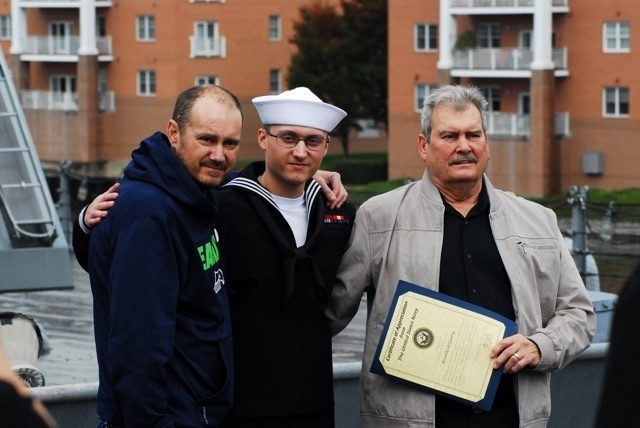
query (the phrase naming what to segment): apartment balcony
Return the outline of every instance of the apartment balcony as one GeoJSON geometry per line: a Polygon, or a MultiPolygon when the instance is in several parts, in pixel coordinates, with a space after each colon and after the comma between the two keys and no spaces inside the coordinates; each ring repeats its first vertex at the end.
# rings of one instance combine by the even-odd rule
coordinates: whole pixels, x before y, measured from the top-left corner
{"type": "MultiPolygon", "coordinates": [[[[83,0],[17,0],[20,8],[79,8],[83,0]]],[[[113,0],[95,0],[95,7],[111,7],[113,4],[113,0]]]]}
{"type": "MultiPolygon", "coordinates": [[[[503,48],[487,49],[477,49],[457,50],[453,52],[453,65],[451,75],[455,77],[502,77],[525,78],[531,77],[531,64],[533,60],[533,51],[514,48],[503,48]]],[[[567,47],[558,47],[552,49],[552,59],[555,65],[555,77],[563,77],[568,76],[567,47]]]]}
{"type": "MultiPolygon", "coordinates": [[[[534,0],[451,0],[450,7],[451,13],[455,15],[486,15],[509,14],[534,14],[534,0]]],[[[569,13],[569,0],[552,0],[552,13],[569,13]]]]}
{"type": "MultiPolygon", "coordinates": [[[[499,112],[489,112],[486,116],[487,134],[490,136],[513,137],[526,138],[530,137],[531,132],[530,115],[514,114],[499,112]]],[[[556,113],[554,116],[554,134],[558,137],[566,137],[570,136],[569,123],[569,113],[556,113]]]]}
{"type": "MultiPolygon", "coordinates": [[[[23,90],[21,93],[21,102],[24,110],[68,111],[78,111],[79,109],[77,101],[78,97],[76,92],[65,92],[34,90],[23,90]]],[[[108,91],[99,94],[99,110],[104,112],[111,111],[115,111],[115,95],[113,91],[108,91]]]]}
{"type": "MultiPolygon", "coordinates": [[[[22,43],[23,51],[21,54],[21,60],[26,61],[51,62],[78,62],[78,51],[80,47],[80,36],[68,36],[64,37],[54,36],[27,36],[22,43]]],[[[98,51],[98,59],[102,62],[109,62],[113,60],[113,53],[111,36],[95,38],[98,51]]]]}
{"type": "Polygon", "coordinates": [[[192,36],[190,38],[190,58],[203,57],[209,58],[214,57],[226,58],[226,37],[208,38],[203,38],[192,36]]]}

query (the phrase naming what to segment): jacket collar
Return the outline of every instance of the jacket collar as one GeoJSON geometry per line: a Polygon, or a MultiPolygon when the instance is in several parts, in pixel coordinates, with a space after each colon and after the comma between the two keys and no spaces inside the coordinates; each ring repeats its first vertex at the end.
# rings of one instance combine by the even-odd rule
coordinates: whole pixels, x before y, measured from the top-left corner
{"type": "MultiPolygon", "coordinates": [[[[431,180],[427,170],[425,169],[420,185],[421,191],[425,198],[431,203],[443,206],[443,204],[440,192],[431,180]]],[[[490,212],[493,214],[499,211],[502,203],[495,189],[485,173],[483,176],[483,186],[489,198],[490,208],[490,212]]]]}

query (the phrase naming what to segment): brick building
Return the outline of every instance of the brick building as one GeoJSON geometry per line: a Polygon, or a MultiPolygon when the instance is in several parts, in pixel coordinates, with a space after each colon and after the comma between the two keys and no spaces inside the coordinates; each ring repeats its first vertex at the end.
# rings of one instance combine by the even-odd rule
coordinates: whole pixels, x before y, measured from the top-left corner
{"type": "MultiPolygon", "coordinates": [[[[491,142],[491,159],[488,174],[497,186],[524,195],[545,195],[578,183],[600,188],[638,187],[640,152],[633,147],[640,121],[632,106],[640,103],[640,85],[634,65],[639,56],[631,42],[631,23],[640,22],[640,11],[631,0],[609,0],[605,9],[600,0],[389,0],[389,134],[352,140],[352,151],[389,151],[389,178],[420,178],[423,168],[416,149],[421,99],[438,84],[456,82],[478,84],[489,98],[488,132],[491,142]]],[[[289,43],[299,8],[313,0],[8,0],[0,4],[0,44],[7,56],[41,160],[55,162],[68,158],[89,171],[116,174],[140,139],[157,130],[164,130],[177,92],[199,82],[216,82],[236,93],[245,107],[246,119],[240,159],[253,159],[261,156],[254,140],[259,121],[250,101],[254,96],[283,91],[289,59],[296,47],[289,43]]],[[[340,153],[339,144],[331,144],[331,152],[340,153]]]]}
{"type": "Polygon", "coordinates": [[[488,175],[499,188],[512,190],[521,195],[545,195],[575,185],[587,185],[593,188],[609,188],[638,187],[640,175],[640,151],[634,146],[640,124],[640,115],[632,107],[640,104],[640,82],[637,68],[640,52],[633,48],[631,26],[640,21],[640,10],[632,0],[609,0],[604,8],[599,0],[389,0],[389,177],[420,177],[424,168],[416,155],[421,99],[440,83],[469,83],[479,86],[488,97],[490,110],[487,120],[491,154],[488,175]]]}
{"type": "MultiPolygon", "coordinates": [[[[50,163],[69,158],[88,175],[118,175],[140,140],[157,130],[165,130],[177,95],[182,89],[204,82],[218,83],[236,94],[244,106],[245,121],[240,159],[262,158],[262,153],[256,143],[256,131],[260,124],[251,102],[252,97],[286,90],[286,75],[289,59],[295,48],[289,41],[293,34],[293,21],[298,19],[300,6],[311,3],[305,0],[11,0],[0,3],[0,43],[8,60],[31,132],[42,161],[50,163]]],[[[386,138],[373,131],[373,137],[353,139],[352,151],[366,150],[386,151],[386,138]]],[[[330,145],[331,153],[341,153],[340,143],[330,145]]]]}

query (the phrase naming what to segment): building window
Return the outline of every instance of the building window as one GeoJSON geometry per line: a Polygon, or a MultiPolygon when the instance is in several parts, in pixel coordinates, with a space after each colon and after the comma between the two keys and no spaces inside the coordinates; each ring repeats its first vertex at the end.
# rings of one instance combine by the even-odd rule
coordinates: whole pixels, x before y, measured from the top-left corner
{"type": "Polygon", "coordinates": [[[195,33],[194,37],[195,43],[195,56],[214,56],[220,54],[220,47],[218,31],[218,23],[214,21],[199,21],[195,23],[195,33]]]}
{"type": "Polygon", "coordinates": [[[500,25],[495,23],[482,23],[478,25],[477,42],[479,48],[499,48],[501,35],[500,25]]]}
{"type": "Polygon", "coordinates": [[[7,40],[11,38],[11,16],[9,15],[0,15],[0,39],[5,40],[7,40]]]}
{"type": "Polygon", "coordinates": [[[416,84],[414,88],[414,110],[417,112],[421,112],[422,108],[423,108],[425,99],[429,96],[431,92],[437,88],[437,85],[433,84],[416,84]]]}
{"type": "Polygon", "coordinates": [[[49,32],[49,36],[51,36],[51,43],[48,47],[49,53],[60,55],[67,55],[75,53],[72,47],[72,39],[74,32],[74,23],[71,21],[52,21],[48,23],[49,32]]]}
{"type": "Polygon", "coordinates": [[[155,71],[149,70],[139,70],[137,77],[137,94],[140,96],[155,96],[156,92],[156,75],[155,71]]]}
{"type": "Polygon", "coordinates": [[[156,36],[155,21],[155,17],[152,15],[143,15],[137,16],[136,23],[136,27],[137,41],[154,41],[156,36]]]}
{"type": "Polygon", "coordinates": [[[629,88],[625,87],[606,87],[603,91],[603,115],[606,117],[627,117],[629,114],[629,88]]]}
{"type": "Polygon", "coordinates": [[[630,48],[630,27],[629,22],[605,22],[603,25],[603,52],[629,52],[630,48]]]}
{"type": "Polygon", "coordinates": [[[101,93],[106,93],[108,89],[107,76],[108,78],[107,69],[105,68],[100,68],[98,71],[98,93],[103,94],[101,93]]]}
{"type": "Polygon", "coordinates": [[[269,92],[272,94],[277,94],[282,92],[281,75],[281,71],[278,69],[273,69],[269,71],[269,92]]]}
{"type": "Polygon", "coordinates": [[[436,24],[415,24],[414,29],[414,50],[418,52],[425,52],[436,51],[438,46],[438,41],[437,37],[438,33],[438,29],[436,24]]]}
{"type": "Polygon", "coordinates": [[[530,104],[531,106],[530,98],[530,94],[525,92],[523,92],[518,94],[518,114],[521,115],[526,115],[526,116],[530,115],[530,104]]]}
{"type": "Polygon", "coordinates": [[[74,75],[50,75],[50,85],[52,102],[55,110],[78,110],[76,87],[76,79],[74,75]]]}
{"type": "Polygon", "coordinates": [[[196,76],[195,80],[195,84],[196,86],[206,84],[210,84],[219,85],[219,78],[218,76],[210,75],[199,75],[201,76],[196,76]]]}
{"type": "Polygon", "coordinates": [[[269,41],[281,41],[281,20],[280,16],[276,15],[271,15],[273,16],[269,16],[269,41]]]}
{"type": "Polygon", "coordinates": [[[97,17],[96,15],[96,36],[99,37],[105,37],[107,36],[106,23],[106,17],[102,15],[98,15],[97,17]]]}
{"type": "Polygon", "coordinates": [[[489,112],[501,112],[501,105],[500,88],[495,86],[481,86],[479,88],[485,97],[488,103],[487,110],[489,112]]]}

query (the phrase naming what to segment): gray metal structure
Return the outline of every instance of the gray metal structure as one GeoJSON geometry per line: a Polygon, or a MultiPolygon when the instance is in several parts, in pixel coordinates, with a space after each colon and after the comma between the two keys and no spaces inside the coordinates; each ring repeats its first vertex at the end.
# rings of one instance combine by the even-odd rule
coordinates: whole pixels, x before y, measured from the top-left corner
{"type": "Polygon", "coordinates": [[[71,261],[69,255],[69,246],[62,230],[61,224],[42,169],[4,54],[0,51],[0,292],[13,291],[42,290],[60,288],[71,288],[73,284],[71,261]]]}

